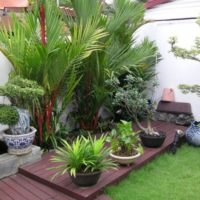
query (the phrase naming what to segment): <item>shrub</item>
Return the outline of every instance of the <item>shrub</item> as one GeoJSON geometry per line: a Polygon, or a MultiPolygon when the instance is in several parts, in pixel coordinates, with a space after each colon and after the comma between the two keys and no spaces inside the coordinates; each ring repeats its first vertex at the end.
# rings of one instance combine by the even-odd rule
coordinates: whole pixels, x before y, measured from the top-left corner
{"type": "Polygon", "coordinates": [[[17,123],[19,119],[19,116],[17,111],[15,107],[8,105],[0,105],[0,123],[2,124],[9,125],[13,125],[17,123]]]}

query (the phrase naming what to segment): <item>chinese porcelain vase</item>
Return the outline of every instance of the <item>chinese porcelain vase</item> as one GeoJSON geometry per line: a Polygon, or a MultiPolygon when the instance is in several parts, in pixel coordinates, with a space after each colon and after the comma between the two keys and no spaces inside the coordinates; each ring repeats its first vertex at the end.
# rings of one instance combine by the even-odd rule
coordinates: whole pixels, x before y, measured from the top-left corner
{"type": "Polygon", "coordinates": [[[189,144],[196,146],[200,146],[200,122],[195,121],[193,122],[192,122],[190,126],[186,131],[186,139],[189,144]]]}
{"type": "Polygon", "coordinates": [[[31,146],[33,142],[35,137],[36,129],[34,127],[30,127],[30,131],[28,133],[19,135],[4,134],[3,137],[5,142],[8,147],[8,152],[9,154],[18,155],[26,154],[31,152],[31,146]]]}

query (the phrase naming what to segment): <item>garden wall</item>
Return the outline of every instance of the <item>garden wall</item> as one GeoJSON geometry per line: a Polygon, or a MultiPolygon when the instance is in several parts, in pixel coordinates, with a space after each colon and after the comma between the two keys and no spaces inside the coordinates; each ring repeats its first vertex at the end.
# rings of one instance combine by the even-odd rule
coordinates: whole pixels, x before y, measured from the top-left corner
{"type": "MultiPolygon", "coordinates": [[[[4,85],[7,81],[8,79],[8,75],[12,67],[11,65],[4,55],[0,52],[0,85],[4,85]]],[[[4,98],[0,97],[0,102],[1,104],[4,100],[4,98]]]]}
{"type": "Polygon", "coordinates": [[[190,48],[194,43],[195,36],[200,36],[200,27],[194,22],[197,20],[191,20],[177,20],[157,21],[149,23],[140,28],[137,33],[138,37],[137,39],[138,41],[142,39],[147,36],[152,40],[154,40],[159,49],[159,51],[162,56],[162,61],[157,64],[156,68],[159,85],[155,92],[154,97],[157,102],[161,99],[163,88],[173,88],[175,92],[176,101],[181,102],[187,102],[191,103],[194,116],[197,120],[200,120],[200,97],[194,94],[182,94],[178,87],[179,84],[200,84],[200,63],[193,61],[180,58],[176,58],[170,51],[170,46],[168,41],[171,36],[177,36],[178,40],[178,45],[185,48],[190,48]]]}

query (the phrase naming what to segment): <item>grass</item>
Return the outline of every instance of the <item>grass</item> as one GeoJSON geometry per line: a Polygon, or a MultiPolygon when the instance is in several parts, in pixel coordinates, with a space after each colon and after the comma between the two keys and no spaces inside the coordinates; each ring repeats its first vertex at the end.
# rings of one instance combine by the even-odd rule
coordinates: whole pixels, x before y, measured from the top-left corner
{"type": "Polygon", "coordinates": [[[140,169],[131,173],[126,179],[115,186],[107,188],[106,193],[114,200],[191,200],[200,200],[200,148],[184,145],[178,150],[176,155],[169,154],[167,153],[159,157],[147,165],[140,169]]]}

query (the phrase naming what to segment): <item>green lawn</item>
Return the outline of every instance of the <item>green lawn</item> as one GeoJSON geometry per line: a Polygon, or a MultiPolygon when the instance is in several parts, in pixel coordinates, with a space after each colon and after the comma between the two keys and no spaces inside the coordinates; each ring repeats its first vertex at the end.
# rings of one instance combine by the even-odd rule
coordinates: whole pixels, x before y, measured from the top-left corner
{"type": "Polygon", "coordinates": [[[184,145],[178,150],[176,155],[169,154],[167,153],[159,157],[139,170],[132,172],[126,179],[116,186],[111,187],[106,190],[106,193],[114,200],[200,200],[200,148],[184,145]]]}

